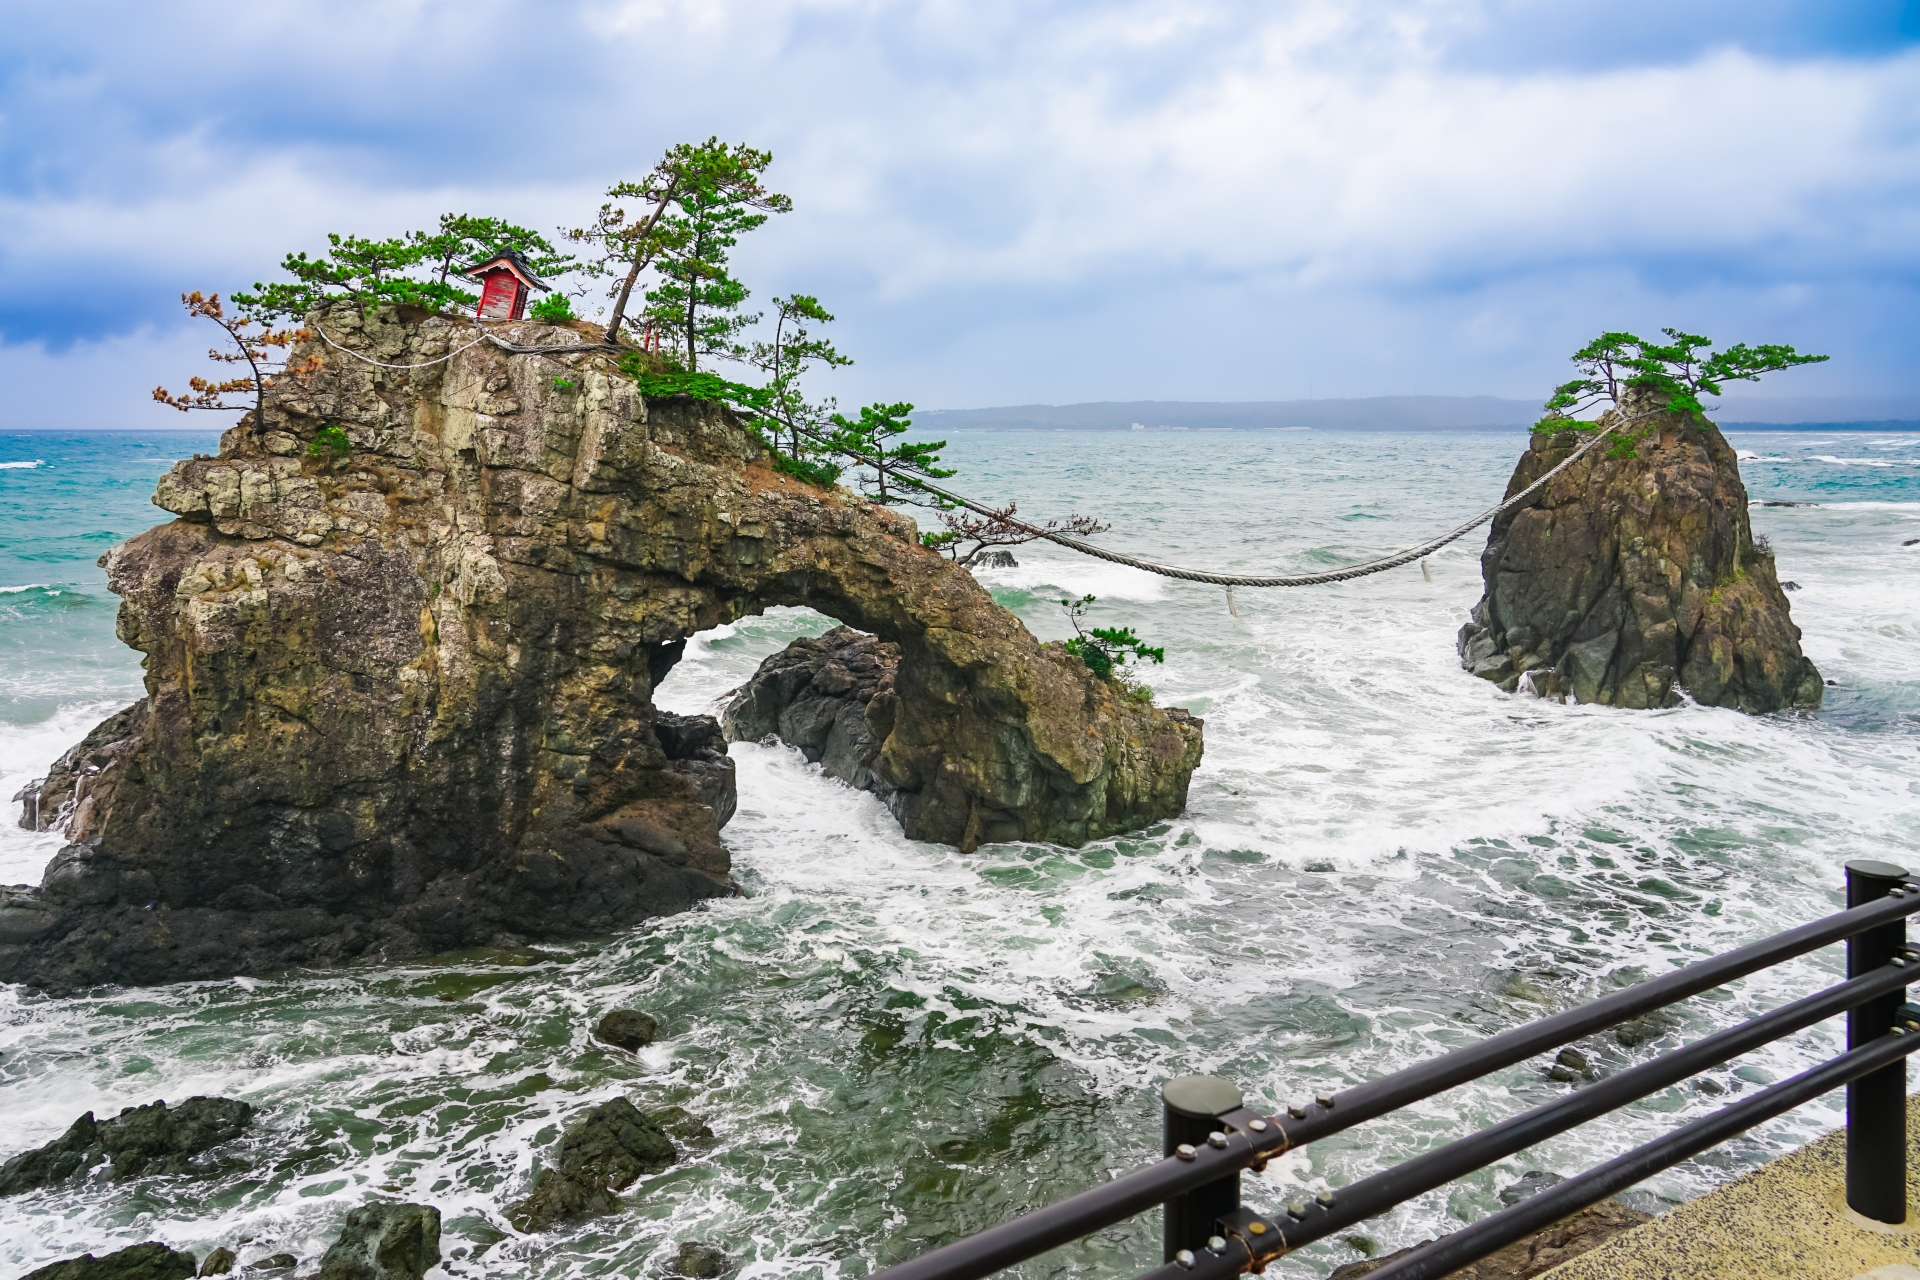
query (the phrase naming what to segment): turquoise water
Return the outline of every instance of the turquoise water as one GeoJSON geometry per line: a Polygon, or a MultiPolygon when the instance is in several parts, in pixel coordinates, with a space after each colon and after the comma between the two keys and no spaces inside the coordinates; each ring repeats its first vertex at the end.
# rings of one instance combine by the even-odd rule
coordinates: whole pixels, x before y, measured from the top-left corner
{"type": "MultiPolygon", "coordinates": [[[[0,1154],[49,1140],[82,1111],[217,1091],[264,1107],[241,1170],[215,1178],[87,1188],[0,1201],[0,1271],[141,1239],[314,1259],[350,1207],[375,1194],[431,1201],[446,1215],[446,1275],[594,1276],[655,1270],[684,1238],[726,1242],[752,1275],[847,1276],[1080,1188],[1156,1152],[1155,1084],[1179,1071],[1219,1071],[1267,1102],[1363,1079],[1832,909],[1843,861],[1863,855],[1920,864],[1920,545],[1920,441],[1916,435],[1748,433],[1734,436],[1754,499],[1813,505],[1758,507],[1811,655],[1836,685],[1818,716],[1758,719],[1690,706],[1639,714],[1510,697],[1458,670],[1452,636],[1479,593],[1477,534],[1417,567],[1338,587],[1237,595],[1235,619],[1222,594],[1040,549],[982,578],[1043,637],[1066,633],[1057,598],[1094,592],[1099,622],[1132,625],[1168,653],[1150,677],[1161,698],[1207,717],[1207,753],[1183,818],[1080,850],[1006,844],[968,855],[904,840],[882,808],[781,749],[737,743],[742,811],[725,832],[748,895],[596,942],[339,974],[207,983],[58,1000],[0,990],[0,1154]],[[701,1114],[719,1141],[635,1189],[627,1213],[538,1237],[516,1236],[503,1217],[569,1115],[615,1094],[701,1114]],[[636,1057],[603,1050],[586,1033],[599,1012],[627,1003],[657,1014],[666,1036],[636,1057]]],[[[1024,515],[1090,513],[1115,522],[1109,544],[1190,565],[1294,572],[1404,546],[1495,501],[1524,441],[1514,435],[1154,432],[971,434],[949,448],[968,493],[1018,499],[1024,515]]],[[[0,588],[0,674],[0,783],[6,793],[139,689],[137,656],[118,646],[94,557],[161,514],[144,503],[154,476],[211,435],[0,436],[0,470],[0,588]]],[[[1559,1092],[1536,1062],[1274,1163],[1246,1192],[1260,1208],[1358,1176],[1559,1092]]],[[[1523,1169],[1579,1170],[1717,1104],[1691,1087],[1675,1089],[1416,1202],[1365,1229],[1372,1244],[1391,1249],[1485,1213],[1523,1169]]],[[[828,622],[786,609],[699,637],[659,695],[674,710],[706,710],[777,646],[828,622]]],[[[1678,1199],[1837,1122],[1823,1103],[1650,1183],[1646,1199],[1678,1199]]],[[[1671,1036],[1687,1039],[1811,989],[1835,968],[1823,955],[1684,1006],[1671,1036]]],[[[1156,1225],[1145,1217],[1021,1269],[1123,1276],[1157,1261],[1156,1225]]],[[[1831,1053],[1838,1029],[1822,1028],[1713,1074],[1734,1093],[1831,1053]]],[[[0,829],[0,879],[32,880],[58,841],[0,829]]],[[[1285,1276],[1322,1276],[1362,1248],[1328,1241],[1275,1267],[1285,1276]]],[[[1647,1052],[1590,1045],[1612,1067],[1647,1052]]]]}

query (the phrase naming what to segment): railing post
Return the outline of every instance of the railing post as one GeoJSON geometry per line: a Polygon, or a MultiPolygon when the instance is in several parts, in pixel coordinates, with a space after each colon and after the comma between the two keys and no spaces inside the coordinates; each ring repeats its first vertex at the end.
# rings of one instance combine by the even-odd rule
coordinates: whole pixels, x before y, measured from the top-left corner
{"type": "MultiPolygon", "coordinates": [[[[1846,1200],[1849,1209],[1876,1221],[1895,1225],[1906,1221],[1907,1085],[1906,1058],[1847,1085],[1846,1200]]],[[[1847,942],[1848,977],[1857,977],[1887,965],[1906,945],[1905,920],[1852,936],[1847,942]]],[[[1863,860],[1846,863],[1847,907],[1857,907],[1885,897],[1906,881],[1906,870],[1890,863],[1863,860]]],[[[1852,1009],[1848,1015],[1848,1049],[1854,1049],[1884,1037],[1893,1026],[1895,1014],[1905,997],[1897,991],[1852,1009]]]]}
{"type": "MultiPolygon", "coordinates": [[[[1164,1121],[1164,1156],[1175,1156],[1182,1144],[1197,1148],[1206,1146],[1210,1134],[1219,1129],[1218,1117],[1244,1105],[1242,1091],[1229,1080],[1214,1076],[1192,1075],[1171,1079],[1162,1086],[1164,1121]]],[[[1163,1262],[1172,1262],[1181,1250],[1203,1250],[1209,1237],[1215,1234],[1214,1221],[1240,1207],[1240,1180],[1238,1171],[1165,1202],[1163,1262]]]]}

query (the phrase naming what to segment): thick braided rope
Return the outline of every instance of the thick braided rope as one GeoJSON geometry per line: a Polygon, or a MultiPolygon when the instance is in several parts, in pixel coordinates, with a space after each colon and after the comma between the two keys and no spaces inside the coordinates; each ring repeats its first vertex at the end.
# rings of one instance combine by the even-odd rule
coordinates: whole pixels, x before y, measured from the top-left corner
{"type": "MultiPolygon", "coordinates": [[[[1157,563],[1110,550],[1009,517],[996,510],[918,478],[910,482],[917,491],[928,493],[982,516],[998,520],[1029,535],[1098,559],[1176,579],[1226,587],[1298,587],[1342,582],[1376,574],[1417,561],[1525,502],[1615,431],[1653,413],[1648,412],[1619,420],[1601,429],[1573,453],[1519,493],[1435,539],[1387,557],[1314,574],[1283,576],[1227,575],[1157,563]]],[[[510,342],[488,333],[434,361],[405,365],[382,363],[340,345],[316,325],[315,329],[328,344],[343,353],[379,367],[404,370],[432,367],[484,341],[514,354],[556,355],[590,351],[617,352],[622,349],[610,344],[574,344],[559,347],[529,346],[510,342]]],[[[870,456],[838,444],[828,446],[866,465],[878,465],[870,456]]]]}
{"type": "MultiPolygon", "coordinates": [[[[1086,555],[1171,578],[1226,587],[1295,587],[1341,582],[1375,574],[1411,563],[1450,543],[1527,500],[1611,434],[1637,420],[1654,415],[1650,411],[1619,420],[1603,428],[1570,455],[1521,492],[1433,540],[1391,556],[1320,573],[1289,576],[1244,576],[1220,574],[1157,563],[1105,549],[1087,542],[1006,517],[999,512],[921,480],[913,481],[914,487],[960,505],[980,515],[999,520],[1026,533],[1086,555]]],[[[873,465],[867,457],[842,449],[863,462],[873,465]]]]}

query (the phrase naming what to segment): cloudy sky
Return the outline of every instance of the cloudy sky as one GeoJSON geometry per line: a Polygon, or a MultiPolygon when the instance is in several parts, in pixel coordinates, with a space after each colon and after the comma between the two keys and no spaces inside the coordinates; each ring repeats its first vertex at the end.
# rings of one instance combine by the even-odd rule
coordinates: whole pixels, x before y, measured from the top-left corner
{"type": "Polygon", "coordinates": [[[609,182],[642,173],[669,143],[715,135],[773,151],[772,181],[796,206],[745,241],[736,262],[755,295],[811,291],[839,315],[835,337],[859,362],[827,387],[847,403],[885,397],[937,408],[1137,398],[1230,400],[1427,393],[1537,397],[1564,375],[1566,353],[1602,328],[1680,326],[1725,340],[1786,341],[1836,358],[1779,379],[1777,394],[1920,398],[1920,4],[1909,0],[1183,0],[1179,3],[907,0],[268,3],[6,3],[0,91],[1,426],[178,425],[144,395],[158,381],[183,382],[208,338],[179,318],[177,294],[266,280],[285,251],[322,247],[326,231],[395,235],[451,211],[498,214],[542,229],[581,221],[609,182]]]}

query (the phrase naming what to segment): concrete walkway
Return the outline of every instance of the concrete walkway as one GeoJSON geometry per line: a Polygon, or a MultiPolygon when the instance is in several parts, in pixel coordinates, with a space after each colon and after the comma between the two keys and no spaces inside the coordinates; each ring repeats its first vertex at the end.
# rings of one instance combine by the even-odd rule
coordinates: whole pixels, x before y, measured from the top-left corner
{"type": "Polygon", "coordinates": [[[1540,1276],[1545,1280],[1920,1280],[1920,1097],[1909,1098],[1908,1224],[1897,1229],[1869,1223],[1847,1210],[1844,1203],[1844,1129],[1830,1135],[1604,1243],[1540,1276]]]}

